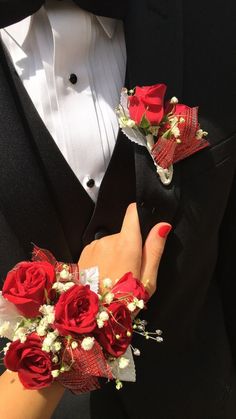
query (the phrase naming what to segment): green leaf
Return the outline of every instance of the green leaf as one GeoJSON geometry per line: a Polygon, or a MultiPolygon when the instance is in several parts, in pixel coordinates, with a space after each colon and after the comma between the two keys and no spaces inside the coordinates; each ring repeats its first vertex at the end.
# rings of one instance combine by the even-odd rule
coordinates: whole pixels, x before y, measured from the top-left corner
{"type": "Polygon", "coordinates": [[[140,123],[140,127],[146,130],[147,129],[150,127],[150,123],[146,117],[145,113],[142,118],[140,123]]]}

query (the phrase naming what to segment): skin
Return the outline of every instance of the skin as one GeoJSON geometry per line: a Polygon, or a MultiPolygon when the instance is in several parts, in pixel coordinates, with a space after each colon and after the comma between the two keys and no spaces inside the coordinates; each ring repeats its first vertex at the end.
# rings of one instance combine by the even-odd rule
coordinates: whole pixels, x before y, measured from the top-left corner
{"type": "MultiPolygon", "coordinates": [[[[79,266],[81,270],[92,266],[99,266],[100,279],[109,277],[114,282],[121,277],[125,273],[130,271],[138,278],[142,281],[151,297],[156,289],[156,280],[159,265],[164,248],[166,239],[161,237],[158,233],[161,226],[167,223],[161,223],[154,226],[150,232],[143,247],[136,205],[134,203],[128,206],[120,233],[102,238],[93,242],[84,248],[79,260],[79,266]]],[[[6,419],[49,419],[53,413],[64,392],[64,388],[55,382],[49,387],[38,391],[24,389],[16,373],[5,371],[0,378],[0,417],[6,419]]]]}

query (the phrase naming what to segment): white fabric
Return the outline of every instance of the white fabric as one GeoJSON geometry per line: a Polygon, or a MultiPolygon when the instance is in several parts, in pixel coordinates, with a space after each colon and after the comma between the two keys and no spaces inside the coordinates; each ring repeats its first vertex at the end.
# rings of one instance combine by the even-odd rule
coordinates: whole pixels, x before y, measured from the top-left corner
{"type": "Polygon", "coordinates": [[[118,105],[121,88],[124,84],[126,57],[124,37],[122,23],[105,17],[97,17],[81,9],[70,0],[61,2],[54,0],[48,0],[45,5],[34,15],[6,28],[1,31],[3,41],[8,49],[16,69],[37,110],[64,157],[92,199],[96,201],[99,188],[110,159],[115,143],[118,132],[118,123],[114,109],[118,105]],[[71,84],[69,77],[71,73],[76,74],[78,79],[77,84],[71,84]],[[91,178],[95,180],[95,186],[91,188],[87,187],[87,181],[91,178]]]}

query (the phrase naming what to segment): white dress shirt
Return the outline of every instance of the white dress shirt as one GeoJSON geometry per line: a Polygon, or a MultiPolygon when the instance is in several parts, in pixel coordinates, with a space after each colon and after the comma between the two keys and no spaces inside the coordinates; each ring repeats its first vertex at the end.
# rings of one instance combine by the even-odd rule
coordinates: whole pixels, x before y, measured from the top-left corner
{"type": "Polygon", "coordinates": [[[126,55],[122,22],[103,17],[97,17],[81,9],[70,0],[61,2],[54,0],[48,0],[42,8],[32,16],[6,28],[1,31],[2,38],[11,56],[16,69],[29,95],[39,114],[60,150],[75,174],[94,201],[96,201],[100,185],[113,151],[118,132],[118,121],[114,110],[119,102],[120,92],[124,83],[126,55]]]}

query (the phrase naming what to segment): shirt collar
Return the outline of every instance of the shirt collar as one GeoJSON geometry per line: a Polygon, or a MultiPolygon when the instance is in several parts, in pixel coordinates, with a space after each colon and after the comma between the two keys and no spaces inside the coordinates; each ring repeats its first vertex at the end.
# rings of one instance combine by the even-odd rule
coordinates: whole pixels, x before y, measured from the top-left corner
{"type": "MultiPolygon", "coordinates": [[[[30,16],[13,25],[6,27],[5,30],[16,43],[21,47],[22,47],[27,36],[30,30],[30,28],[32,21],[32,16],[30,16]]],[[[110,39],[113,37],[115,30],[116,24],[116,20],[111,18],[106,17],[96,16],[97,19],[106,34],[110,39]]]]}

